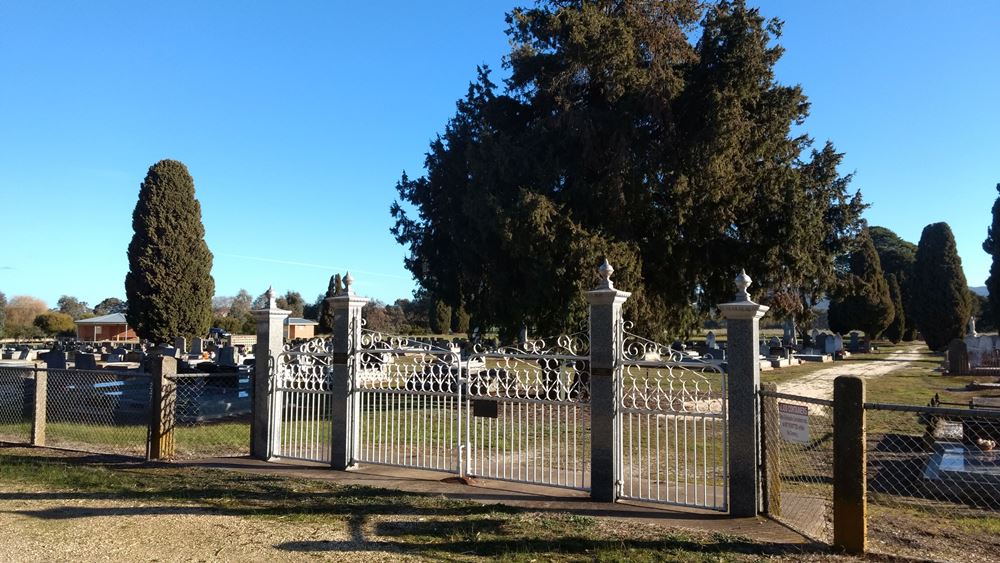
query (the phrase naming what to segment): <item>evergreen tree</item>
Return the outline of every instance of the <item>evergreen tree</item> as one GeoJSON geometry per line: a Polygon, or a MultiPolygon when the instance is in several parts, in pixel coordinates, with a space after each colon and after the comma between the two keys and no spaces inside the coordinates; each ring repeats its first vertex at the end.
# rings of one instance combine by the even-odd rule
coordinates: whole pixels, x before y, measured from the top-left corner
{"type": "Polygon", "coordinates": [[[971,311],[968,295],[968,287],[952,231],[946,222],[930,224],[924,228],[918,246],[913,273],[913,321],[931,350],[942,350],[952,339],[964,336],[971,311]]]}
{"type": "Polygon", "coordinates": [[[93,310],[93,315],[102,316],[115,313],[123,313],[127,311],[127,303],[115,297],[110,297],[103,300],[96,305],[93,310]]]}
{"type": "Polygon", "coordinates": [[[894,318],[884,333],[885,338],[895,344],[901,340],[906,331],[906,318],[902,300],[902,293],[896,274],[889,274],[887,278],[889,289],[894,311],[894,318]]]}
{"type": "MultiPolygon", "coordinates": [[[[319,331],[323,333],[329,333],[333,331],[333,324],[334,318],[333,309],[330,303],[324,299],[320,308],[319,321],[319,331]]],[[[341,281],[340,273],[331,276],[325,296],[327,298],[334,297],[339,293],[341,281]]]]}
{"type": "Polygon", "coordinates": [[[470,318],[468,313],[463,306],[452,308],[451,331],[453,333],[457,333],[464,334],[468,333],[469,329],[470,318]]]}
{"type": "Polygon", "coordinates": [[[429,313],[430,323],[430,330],[436,334],[447,334],[450,330],[452,315],[452,309],[443,300],[433,300],[433,310],[429,313]]]}
{"type": "Polygon", "coordinates": [[[858,237],[856,250],[849,256],[849,272],[830,309],[829,318],[831,329],[842,334],[851,329],[859,329],[864,331],[866,340],[870,342],[878,337],[889,325],[893,319],[895,311],[887,282],[882,272],[878,255],[866,228],[858,237]]]}
{"type": "Polygon", "coordinates": [[[290,317],[301,318],[304,316],[305,303],[304,299],[299,292],[288,290],[284,296],[279,296],[276,300],[276,306],[280,309],[291,311],[290,317]]]}
{"type": "MultiPolygon", "coordinates": [[[[911,280],[913,264],[915,260],[917,245],[903,239],[890,229],[878,226],[871,226],[869,232],[879,256],[883,271],[886,276],[895,275],[900,286],[905,318],[912,319],[913,315],[911,307],[911,280]]],[[[912,322],[906,323],[901,338],[904,342],[914,340],[916,330],[912,322]]]]}
{"type": "Polygon", "coordinates": [[[215,286],[211,273],[213,257],[205,243],[200,204],[195,197],[194,183],[184,163],[172,160],[163,160],[151,166],[141,186],[138,201],[133,214],[134,235],[128,247],[129,271],[124,280],[128,304],[127,319],[140,337],[156,342],[172,342],[177,335],[189,338],[205,336],[212,321],[212,302],[215,286]]]}
{"type": "Polygon", "coordinates": [[[5,338],[6,313],[7,301],[4,293],[0,291],[0,338],[5,338]]]}
{"type": "MultiPolygon", "coordinates": [[[[987,237],[982,246],[984,251],[992,257],[990,274],[986,281],[986,285],[988,292],[989,310],[993,317],[990,322],[995,326],[1000,326],[1000,195],[992,206],[992,225],[988,228],[987,237]]],[[[1000,193],[1000,182],[995,187],[1000,193]]]]}
{"type": "Polygon", "coordinates": [[[791,130],[807,117],[808,101],[799,87],[779,84],[773,70],[783,51],[776,44],[781,24],[740,3],[593,1],[545,2],[509,13],[510,76],[501,92],[484,67],[427,153],[423,177],[402,176],[397,185],[400,200],[392,206],[394,237],[409,250],[405,263],[423,289],[453,308],[466,307],[474,326],[498,329],[501,339],[511,341],[524,324],[533,333],[551,334],[576,329],[588,318],[583,291],[594,287],[593,271],[605,257],[614,265],[617,286],[632,292],[625,313],[647,335],[689,330],[718,303],[732,299],[732,276],[745,266],[764,300],[779,294],[794,296],[771,303],[783,314],[805,315],[835,282],[833,262],[860,229],[861,197],[848,191],[849,177],[836,172],[843,157],[830,143],[814,150],[810,137],[791,130]],[[698,43],[688,41],[701,21],[698,43]]]}

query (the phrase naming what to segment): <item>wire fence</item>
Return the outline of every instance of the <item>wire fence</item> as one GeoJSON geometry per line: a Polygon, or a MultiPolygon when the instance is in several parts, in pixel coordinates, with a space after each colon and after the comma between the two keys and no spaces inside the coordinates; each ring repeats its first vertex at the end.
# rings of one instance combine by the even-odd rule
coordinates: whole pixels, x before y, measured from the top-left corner
{"type": "Polygon", "coordinates": [[[895,553],[900,545],[911,545],[926,540],[920,537],[932,530],[936,534],[957,536],[987,534],[994,537],[1000,528],[1000,410],[980,410],[890,405],[871,403],[865,405],[867,420],[867,475],[869,506],[869,528],[876,549],[895,553]]]}
{"type": "Polygon", "coordinates": [[[764,472],[762,477],[767,511],[770,516],[811,539],[826,543],[832,542],[833,528],[833,436],[832,401],[778,393],[773,391],[761,390],[763,432],[762,453],[764,472]]]}
{"type": "Polygon", "coordinates": [[[0,442],[20,444],[30,443],[31,435],[34,400],[34,369],[27,369],[0,367],[0,442]]]}
{"type": "Polygon", "coordinates": [[[176,416],[174,430],[175,449],[173,457],[179,459],[240,456],[249,454],[251,410],[251,392],[252,376],[247,373],[200,374],[180,374],[169,378],[174,382],[176,397],[175,410],[176,416]]]}
{"type": "Polygon", "coordinates": [[[47,369],[47,378],[46,445],[56,447],[96,453],[141,457],[146,454],[150,398],[150,375],[136,372],[126,372],[47,369]]]}

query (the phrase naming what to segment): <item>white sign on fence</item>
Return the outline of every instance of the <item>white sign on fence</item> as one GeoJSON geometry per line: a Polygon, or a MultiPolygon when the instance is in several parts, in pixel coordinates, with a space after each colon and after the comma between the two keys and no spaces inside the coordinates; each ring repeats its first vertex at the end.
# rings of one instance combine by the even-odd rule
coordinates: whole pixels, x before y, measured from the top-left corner
{"type": "Polygon", "coordinates": [[[808,416],[808,406],[779,402],[778,406],[780,421],[780,432],[782,439],[789,442],[796,443],[805,444],[809,443],[808,416]]]}

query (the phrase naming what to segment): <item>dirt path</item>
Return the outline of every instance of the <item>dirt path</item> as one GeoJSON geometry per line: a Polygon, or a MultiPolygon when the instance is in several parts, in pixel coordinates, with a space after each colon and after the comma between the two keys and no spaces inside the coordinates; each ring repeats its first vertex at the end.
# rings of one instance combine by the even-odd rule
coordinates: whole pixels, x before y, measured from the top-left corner
{"type": "Polygon", "coordinates": [[[798,378],[778,384],[779,392],[821,399],[832,399],[833,391],[833,382],[836,377],[842,375],[857,375],[868,379],[878,377],[909,366],[922,358],[915,346],[895,352],[876,360],[861,361],[839,362],[828,368],[821,369],[798,378]]]}

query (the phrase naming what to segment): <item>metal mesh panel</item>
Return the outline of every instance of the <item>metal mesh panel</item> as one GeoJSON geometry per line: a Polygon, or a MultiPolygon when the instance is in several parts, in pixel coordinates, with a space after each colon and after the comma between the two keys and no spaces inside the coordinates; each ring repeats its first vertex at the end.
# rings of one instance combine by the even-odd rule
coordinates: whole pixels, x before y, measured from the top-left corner
{"type": "Polygon", "coordinates": [[[251,410],[251,393],[252,375],[245,373],[220,373],[216,374],[180,374],[172,377],[176,393],[174,434],[175,458],[227,457],[249,455],[251,410]]]}
{"type": "Polygon", "coordinates": [[[150,377],[145,374],[74,370],[47,370],[48,380],[46,430],[46,444],[51,446],[90,452],[132,456],[144,456],[146,452],[150,397],[150,377]]]}
{"type": "Polygon", "coordinates": [[[869,503],[869,531],[876,550],[895,552],[901,543],[918,545],[928,530],[953,537],[974,536],[1000,529],[1000,412],[867,404],[867,463],[869,503]]]}
{"type": "Polygon", "coordinates": [[[833,437],[832,402],[822,400],[761,391],[763,432],[762,451],[764,471],[763,478],[768,515],[810,538],[824,542],[832,542],[833,452],[833,437]]]}
{"type": "Polygon", "coordinates": [[[32,416],[34,395],[34,368],[14,368],[0,367],[0,441],[14,443],[29,443],[31,439],[32,416]]]}

